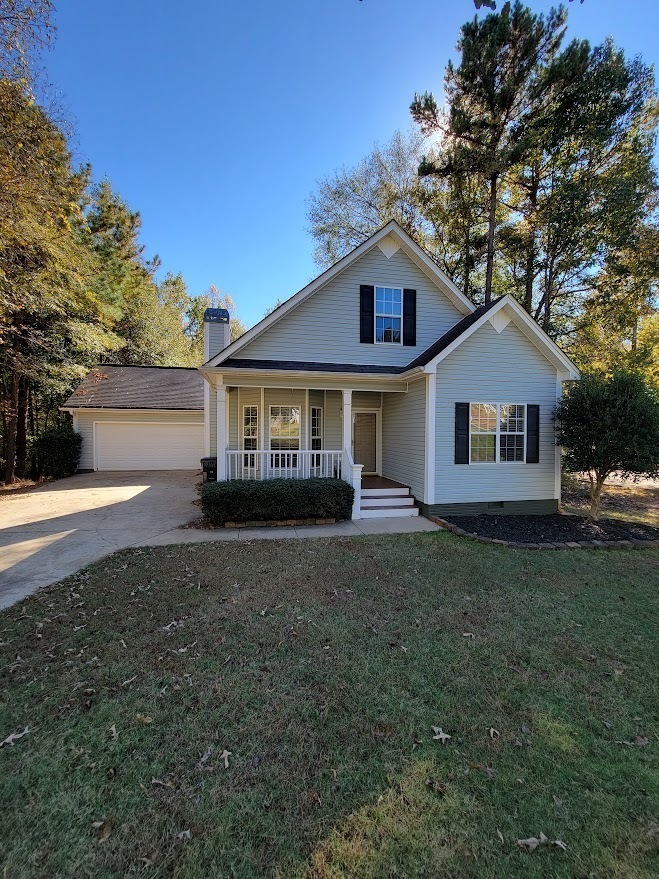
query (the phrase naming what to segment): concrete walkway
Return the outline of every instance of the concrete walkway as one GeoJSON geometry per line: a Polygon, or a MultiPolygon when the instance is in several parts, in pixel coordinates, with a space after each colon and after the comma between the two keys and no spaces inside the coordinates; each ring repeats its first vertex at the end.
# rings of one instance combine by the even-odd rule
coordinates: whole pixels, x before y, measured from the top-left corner
{"type": "Polygon", "coordinates": [[[394,517],[379,519],[366,519],[338,522],[332,525],[253,527],[211,529],[207,530],[192,528],[171,530],[136,545],[160,546],[164,545],[220,541],[245,541],[269,539],[289,539],[343,537],[353,537],[374,534],[395,534],[434,531],[441,530],[436,524],[422,517],[394,517]]]}

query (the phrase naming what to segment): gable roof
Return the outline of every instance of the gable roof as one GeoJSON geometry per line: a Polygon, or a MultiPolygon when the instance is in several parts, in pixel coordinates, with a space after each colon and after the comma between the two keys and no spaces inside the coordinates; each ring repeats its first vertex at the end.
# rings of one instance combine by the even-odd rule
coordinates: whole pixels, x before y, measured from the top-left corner
{"type": "Polygon", "coordinates": [[[511,318],[528,339],[560,370],[567,372],[570,378],[579,378],[579,371],[575,365],[511,296],[506,295],[477,308],[456,324],[407,365],[378,365],[281,360],[272,360],[228,357],[221,365],[226,369],[304,372],[345,373],[384,375],[400,375],[421,369],[428,372],[434,371],[438,363],[454,350],[496,313],[507,307],[512,313],[511,318]]]}
{"type": "Polygon", "coordinates": [[[461,313],[466,315],[472,313],[476,307],[471,302],[429,256],[396,221],[392,220],[316,278],[305,287],[287,300],[239,338],[205,363],[205,367],[215,367],[232,357],[240,350],[280,320],[290,311],[299,305],[368,251],[389,236],[397,242],[414,261],[446,295],[461,313]]]}
{"type": "Polygon", "coordinates": [[[61,408],[66,409],[90,408],[180,410],[204,410],[204,379],[196,368],[145,366],[120,366],[103,364],[91,369],[85,378],[61,408]]]}

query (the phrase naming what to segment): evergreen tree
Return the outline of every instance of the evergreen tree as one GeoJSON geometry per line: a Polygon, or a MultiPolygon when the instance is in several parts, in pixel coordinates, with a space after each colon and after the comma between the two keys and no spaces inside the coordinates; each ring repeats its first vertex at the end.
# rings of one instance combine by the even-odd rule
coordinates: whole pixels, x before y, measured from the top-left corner
{"type": "Polygon", "coordinates": [[[411,108],[412,115],[426,134],[442,131],[448,151],[446,160],[439,163],[430,161],[421,162],[420,174],[475,174],[486,182],[488,190],[488,229],[484,301],[490,301],[494,274],[495,236],[497,227],[498,189],[502,177],[534,148],[537,121],[543,110],[543,94],[552,81],[545,72],[553,63],[565,33],[566,9],[551,10],[547,17],[534,14],[517,0],[513,4],[505,3],[500,13],[493,13],[463,25],[457,47],[461,54],[459,66],[448,63],[445,81],[448,109],[446,118],[441,117],[436,100],[432,94],[415,95],[411,108]]]}

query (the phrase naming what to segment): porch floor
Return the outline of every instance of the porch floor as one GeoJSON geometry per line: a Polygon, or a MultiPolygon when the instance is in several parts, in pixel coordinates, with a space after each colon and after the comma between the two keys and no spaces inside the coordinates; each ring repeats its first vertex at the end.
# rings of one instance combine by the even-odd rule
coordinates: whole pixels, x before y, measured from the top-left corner
{"type": "Polygon", "coordinates": [[[362,489],[408,489],[408,486],[387,478],[375,475],[367,475],[362,477],[362,489]]]}

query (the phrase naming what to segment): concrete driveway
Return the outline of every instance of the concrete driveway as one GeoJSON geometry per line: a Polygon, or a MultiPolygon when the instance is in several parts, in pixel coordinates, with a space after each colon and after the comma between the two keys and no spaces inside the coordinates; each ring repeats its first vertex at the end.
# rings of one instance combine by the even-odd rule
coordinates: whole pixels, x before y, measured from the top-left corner
{"type": "Polygon", "coordinates": [[[33,491],[0,499],[0,608],[6,607],[35,591],[40,587],[59,580],[112,552],[136,544],[141,544],[198,516],[200,511],[192,502],[198,497],[194,486],[201,476],[193,471],[134,472],[81,474],[55,482],[33,491]]]}

